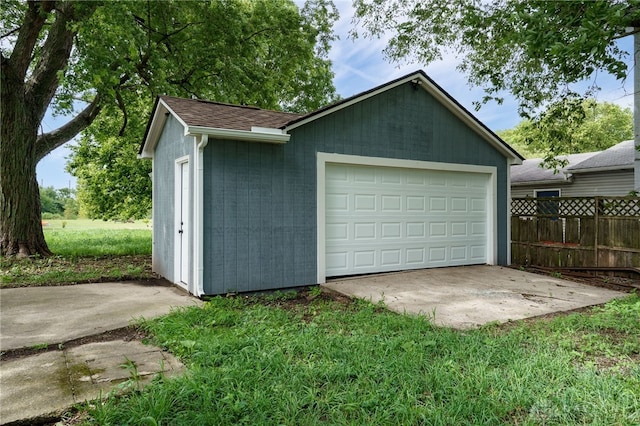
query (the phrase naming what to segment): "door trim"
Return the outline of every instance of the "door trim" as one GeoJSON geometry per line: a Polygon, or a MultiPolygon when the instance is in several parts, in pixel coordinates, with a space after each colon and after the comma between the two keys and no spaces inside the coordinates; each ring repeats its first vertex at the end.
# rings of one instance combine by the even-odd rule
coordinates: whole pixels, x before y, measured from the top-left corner
{"type": "Polygon", "coordinates": [[[493,166],[486,166],[398,159],[317,152],[317,185],[316,190],[317,198],[316,202],[317,210],[317,282],[321,284],[326,282],[326,244],[325,240],[326,214],[325,198],[326,178],[326,163],[332,163],[413,169],[468,172],[485,174],[489,175],[487,193],[487,264],[495,264],[497,257],[497,168],[493,166]]]}
{"type": "MultiPolygon", "coordinates": [[[[182,208],[182,168],[185,164],[189,166],[187,187],[188,188],[186,196],[187,198],[186,205],[191,207],[191,175],[190,158],[188,154],[175,160],[174,186],[174,277],[173,282],[183,288],[188,290],[189,282],[189,276],[186,281],[182,280],[181,245],[181,238],[179,238],[179,232],[181,228],[180,219],[180,212],[182,208]]],[[[190,237],[190,229],[191,209],[188,208],[186,214],[188,220],[186,233],[187,239],[187,256],[190,255],[189,245],[190,237]]]]}

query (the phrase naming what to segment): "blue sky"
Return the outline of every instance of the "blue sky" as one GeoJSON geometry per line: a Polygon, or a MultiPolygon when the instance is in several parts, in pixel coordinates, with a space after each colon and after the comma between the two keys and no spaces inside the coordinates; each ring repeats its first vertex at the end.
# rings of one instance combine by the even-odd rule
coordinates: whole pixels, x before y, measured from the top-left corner
{"type": "MultiPolygon", "coordinates": [[[[481,99],[483,94],[482,89],[470,87],[465,76],[456,70],[459,61],[452,55],[446,56],[441,61],[425,66],[421,64],[391,63],[384,56],[382,51],[386,45],[386,38],[350,40],[348,36],[349,30],[353,28],[351,0],[335,0],[340,12],[340,19],[333,28],[340,38],[334,42],[330,54],[335,75],[334,83],[339,94],[344,98],[361,92],[417,70],[422,69],[444,89],[490,128],[495,131],[513,128],[520,120],[517,111],[517,106],[511,97],[505,95],[505,101],[501,106],[494,103],[484,105],[478,112],[474,111],[473,102],[481,99]]],[[[38,181],[42,186],[67,187],[75,187],[75,178],[64,172],[67,157],[70,152],[66,145],[47,155],[37,166],[38,181]]],[[[633,82],[631,78],[623,83],[607,75],[600,75],[597,80],[602,89],[598,95],[598,100],[613,102],[625,107],[633,108],[633,82]]],[[[52,117],[47,114],[41,126],[46,133],[64,123],[64,117],[52,117]]],[[[631,51],[632,43],[631,36],[620,41],[623,48],[631,51]]]]}

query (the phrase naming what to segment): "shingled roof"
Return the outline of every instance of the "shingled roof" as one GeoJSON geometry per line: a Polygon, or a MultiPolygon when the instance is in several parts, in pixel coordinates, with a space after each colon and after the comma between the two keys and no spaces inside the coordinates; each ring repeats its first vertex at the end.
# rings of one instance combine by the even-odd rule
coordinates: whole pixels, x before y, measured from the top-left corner
{"type": "Polygon", "coordinates": [[[628,140],[622,142],[596,154],[585,160],[579,163],[574,164],[567,169],[568,172],[573,173],[600,171],[615,169],[633,168],[634,160],[634,140],[628,140]]]}
{"type": "Polygon", "coordinates": [[[511,183],[515,185],[522,185],[530,183],[553,182],[562,182],[567,180],[566,174],[567,169],[574,165],[586,160],[591,157],[597,154],[597,152],[584,153],[565,155],[556,157],[559,159],[568,161],[566,166],[559,169],[554,174],[554,169],[545,168],[541,166],[543,159],[539,158],[526,160],[520,165],[511,166],[511,183]]]}
{"type": "Polygon", "coordinates": [[[571,174],[633,168],[634,160],[634,140],[629,140],[620,143],[603,151],[558,156],[557,159],[567,160],[568,164],[554,173],[554,170],[541,167],[542,159],[538,158],[525,160],[521,165],[516,165],[511,167],[511,182],[515,185],[524,185],[530,183],[553,182],[561,182],[566,181],[571,174]]]}
{"type": "Polygon", "coordinates": [[[252,127],[278,128],[282,127],[287,123],[302,116],[297,114],[261,109],[256,107],[235,105],[201,100],[186,99],[167,96],[158,97],[183,121],[186,126],[192,126],[251,131],[252,127]]]}

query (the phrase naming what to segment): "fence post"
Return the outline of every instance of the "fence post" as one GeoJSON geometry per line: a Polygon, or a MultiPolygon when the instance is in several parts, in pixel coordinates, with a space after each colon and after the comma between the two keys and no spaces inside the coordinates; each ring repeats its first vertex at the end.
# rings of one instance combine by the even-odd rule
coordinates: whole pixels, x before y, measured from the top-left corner
{"type": "Polygon", "coordinates": [[[599,232],[599,217],[600,201],[599,203],[600,198],[597,195],[594,199],[595,204],[594,213],[594,234],[595,232],[594,239],[594,247],[595,267],[598,267],[599,262],[598,247],[599,242],[598,238],[599,232]]]}

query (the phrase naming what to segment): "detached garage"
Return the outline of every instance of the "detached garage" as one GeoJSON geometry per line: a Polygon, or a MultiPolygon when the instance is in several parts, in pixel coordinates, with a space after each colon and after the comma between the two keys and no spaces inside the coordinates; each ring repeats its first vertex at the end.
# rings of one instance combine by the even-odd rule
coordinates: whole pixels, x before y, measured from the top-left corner
{"type": "Polygon", "coordinates": [[[139,155],[153,160],[153,270],[197,296],[284,288],[325,282],[328,277],[414,269],[479,264],[509,264],[509,165],[520,164],[523,158],[420,71],[303,116],[249,107],[169,97],[158,97],[139,155]]]}

